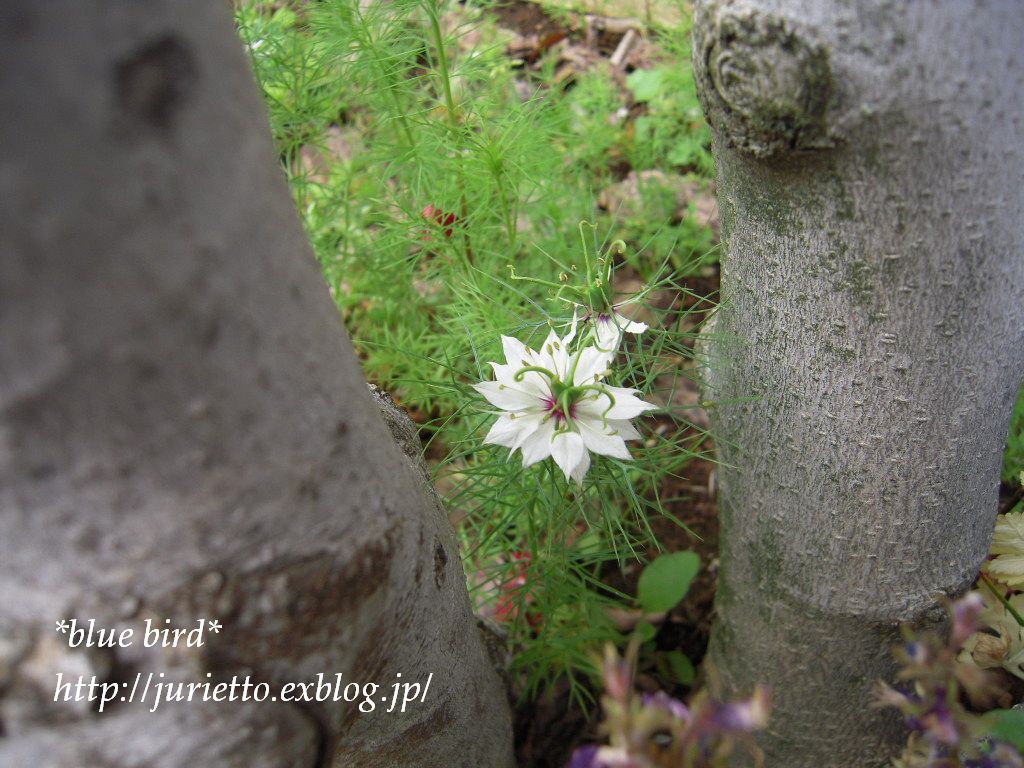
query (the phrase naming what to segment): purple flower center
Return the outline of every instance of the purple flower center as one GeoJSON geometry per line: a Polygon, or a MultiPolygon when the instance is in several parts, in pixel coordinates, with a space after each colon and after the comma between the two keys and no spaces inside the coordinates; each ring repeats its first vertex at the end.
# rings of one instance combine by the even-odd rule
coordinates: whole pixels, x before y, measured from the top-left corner
{"type": "Polygon", "coordinates": [[[564,411],[561,404],[557,402],[551,397],[546,397],[544,402],[549,416],[555,420],[555,425],[556,429],[562,428],[568,420],[575,418],[575,404],[570,404],[568,417],[564,411]]]}

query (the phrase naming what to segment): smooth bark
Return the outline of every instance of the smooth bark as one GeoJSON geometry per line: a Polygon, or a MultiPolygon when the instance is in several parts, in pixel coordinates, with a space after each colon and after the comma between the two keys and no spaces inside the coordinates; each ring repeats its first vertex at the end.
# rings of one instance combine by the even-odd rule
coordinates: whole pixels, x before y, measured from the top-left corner
{"type": "Polygon", "coordinates": [[[895,714],[871,707],[873,685],[893,672],[889,653],[901,621],[937,627],[943,614],[935,597],[957,595],[969,586],[988,547],[996,512],[1000,459],[1013,403],[1024,369],[1024,101],[1023,18],[1014,4],[995,2],[877,2],[866,0],[705,0],[697,5],[693,60],[706,112],[713,127],[724,241],[722,304],[710,344],[708,388],[721,455],[722,565],[711,659],[731,689],[747,692],[758,681],[772,686],[775,700],[771,726],[762,741],[770,766],[882,766],[906,735],[895,714]]]}
{"type": "Polygon", "coordinates": [[[224,2],[4,2],[0,19],[0,577],[0,764],[34,766],[512,766],[510,723],[504,689],[477,634],[453,532],[439,504],[391,437],[364,380],[294,211],[246,57],[224,2]],[[163,704],[157,712],[119,701],[101,714],[86,703],[53,701],[56,672],[127,682],[152,670],[172,680],[222,680],[243,675],[278,686],[343,673],[345,682],[381,684],[374,713],[360,713],[357,702],[163,704]],[[225,628],[200,648],[72,649],[54,627],[61,618],[140,629],[146,619],[193,627],[197,619],[219,619],[225,628]],[[400,672],[404,682],[432,680],[427,697],[403,713],[382,711],[400,672]]]}

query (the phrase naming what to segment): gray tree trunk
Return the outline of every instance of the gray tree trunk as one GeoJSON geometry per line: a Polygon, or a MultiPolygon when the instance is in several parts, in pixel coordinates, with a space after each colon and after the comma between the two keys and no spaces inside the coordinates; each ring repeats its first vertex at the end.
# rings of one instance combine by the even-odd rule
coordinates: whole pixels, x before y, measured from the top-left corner
{"type": "Polygon", "coordinates": [[[892,672],[889,650],[899,622],[937,623],[936,595],[956,595],[970,584],[988,548],[996,507],[1001,452],[1024,365],[1024,60],[1024,19],[1017,4],[1000,2],[879,2],[871,0],[708,0],[698,3],[693,60],[706,113],[713,127],[724,241],[722,304],[710,345],[709,395],[719,402],[714,427],[721,443],[720,496],[723,531],[722,565],[711,657],[729,688],[747,692],[758,681],[774,688],[772,725],[762,741],[771,767],[883,765],[905,736],[895,714],[871,708],[872,685],[892,672]]]}
{"type": "Polygon", "coordinates": [[[7,766],[469,766],[512,766],[510,724],[504,690],[475,629],[454,534],[439,504],[389,435],[316,267],[283,179],[243,47],[235,36],[226,3],[205,1],[23,2],[0,8],[0,595],[0,764],[7,766]],[[159,709],[116,701],[101,715],[94,704],[54,701],[56,673],[130,683],[138,672],[165,673],[168,681],[245,676],[277,686],[344,673],[344,682],[381,684],[374,712],[360,713],[357,702],[164,703],[159,709]],[[54,626],[62,618],[141,630],[146,619],[194,628],[197,619],[218,619],[225,628],[199,648],[143,649],[139,637],[129,648],[73,649],[54,626]],[[383,712],[399,672],[405,682],[432,682],[425,699],[402,712],[383,712]]]}

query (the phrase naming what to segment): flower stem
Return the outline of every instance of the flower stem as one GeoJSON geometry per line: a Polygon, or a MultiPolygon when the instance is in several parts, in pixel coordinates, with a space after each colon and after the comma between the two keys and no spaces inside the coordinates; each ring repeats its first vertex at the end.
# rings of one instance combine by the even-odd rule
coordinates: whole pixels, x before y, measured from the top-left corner
{"type": "MultiPolygon", "coordinates": [[[[429,19],[443,94],[447,119],[453,137],[459,137],[461,125],[451,86],[451,76],[443,32],[441,28],[439,4],[437,0],[427,0],[425,6],[429,19]]],[[[464,226],[462,230],[462,237],[465,248],[466,259],[470,265],[474,263],[474,253],[468,228],[464,226]]],[[[465,192],[460,195],[460,208],[462,220],[465,224],[469,214],[469,207],[465,192]]],[[[465,189],[461,168],[458,164],[456,170],[460,188],[465,189]]]]}
{"type": "Polygon", "coordinates": [[[560,285],[553,282],[537,278],[518,275],[516,273],[513,265],[509,264],[507,266],[510,271],[510,279],[517,281],[524,281],[538,284],[561,290],[566,286],[560,285]]]}
{"type": "Polygon", "coordinates": [[[502,172],[499,167],[493,170],[496,186],[501,206],[506,229],[506,233],[508,238],[510,251],[514,250],[516,242],[516,236],[517,234],[515,216],[504,187],[501,176],[502,172]]]}
{"type": "Polygon", "coordinates": [[[593,272],[586,240],[583,227],[589,225],[592,229],[596,226],[584,220],[579,222],[578,226],[583,250],[585,267],[585,283],[589,290],[593,276],[593,272]]]}
{"type": "Polygon", "coordinates": [[[1020,627],[1024,627],[1024,617],[1013,607],[1009,601],[996,586],[989,576],[982,572],[979,577],[990,591],[1000,602],[1016,621],[1020,627]]]}
{"type": "Polygon", "coordinates": [[[439,10],[436,2],[431,1],[426,4],[436,51],[440,77],[446,104],[447,115],[453,129],[459,127],[458,118],[450,83],[450,75],[443,35],[440,25],[439,10]]]}

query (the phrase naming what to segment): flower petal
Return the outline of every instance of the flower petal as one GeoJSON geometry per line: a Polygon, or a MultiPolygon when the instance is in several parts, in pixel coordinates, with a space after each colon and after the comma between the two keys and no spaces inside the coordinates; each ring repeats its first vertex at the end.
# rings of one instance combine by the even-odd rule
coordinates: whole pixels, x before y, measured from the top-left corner
{"type": "Polygon", "coordinates": [[[511,415],[515,421],[519,424],[519,432],[517,440],[511,447],[513,451],[520,448],[527,438],[540,427],[548,415],[546,410],[538,410],[534,411],[522,412],[511,415]]]}
{"type": "Polygon", "coordinates": [[[603,351],[616,352],[621,343],[624,331],[634,334],[644,333],[649,327],[644,323],[632,321],[618,312],[613,312],[612,314],[602,313],[593,316],[595,335],[597,346],[603,351]]]}
{"type": "Polygon", "coordinates": [[[638,768],[642,764],[632,755],[625,749],[621,747],[600,746],[595,756],[597,768],[638,768]]]}
{"type": "Polygon", "coordinates": [[[509,386],[501,382],[495,381],[491,382],[483,382],[473,385],[474,389],[488,400],[492,405],[503,410],[510,411],[515,411],[541,407],[544,403],[536,394],[525,390],[517,386],[509,386]]]}
{"type": "Polygon", "coordinates": [[[605,388],[614,400],[610,401],[607,395],[596,392],[581,399],[576,404],[577,412],[583,417],[594,417],[612,420],[626,420],[634,418],[647,411],[658,407],[653,404],[642,400],[634,395],[638,390],[618,387],[606,386],[605,388]]]}
{"type": "Polygon", "coordinates": [[[562,339],[563,345],[568,346],[573,339],[574,339],[577,332],[578,320],[578,308],[574,308],[572,321],[571,321],[569,333],[564,337],[562,339]]]}
{"type": "Polygon", "coordinates": [[[579,357],[574,374],[573,384],[578,386],[597,383],[607,371],[612,361],[614,355],[610,352],[604,352],[593,346],[587,346],[579,353],[579,357]]]}
{"type": "Polygon", "coordinates": [[[502,414],[494,423],[484,439],[484,443],[502,446],[511,448],[519,436],[519,424],[516,424],[517,420],[511,419],[509,414],[502,414]]]}
{"type": "Polygon", "coordinates": [[[571,479],[576,468],[587,456],[587,452],[582,436],[575,432],[564,431],[555,433],[551,441],[550,453],[556,464],[561,468],[567,479],[571,479]]]}
{"type": "Polygon", "coordinates": [[[648,694],[643,695],[642,700],[644,706],[655,707],[666,711],[679,720],[683,722],[689,722],[691,718],[690,710],[680,701],[670,697],[662,691],[657,691],[654,695],[648,694]]]}
{"type": "Polygon", "coordinates": [[[594,316],[594,325],[596,345],[602,351],[610,353],[616,352],[619,346],[622,336],[622,332],[615,323],[612,316],[601,314],[594,316]]]}
{"type": "Polygon", "coordinates": [[[584,451],[582,458],[575,468],[573,470],[571,474],[572,479],[582,486],[583,480],[591,464],[590,456],[588,452],[584,451]]]}
{"type": "Polygon", "coordinates": [[[636,429],[630,421],[624,420],[615,420],[609,419],[607,421],[609,429],[624,440],[640,439],[641,435],[636,429]]]}
{"type": "Polygon", "coordinates": [[[485,443],[503,446],[515,450],[538,428],[545,414],[539,410],[535,412],[523,412],[507,414],[503,414],[497,419],[484,439],[485,443]]]}
{"type": "Polygon", "coordinates": [[[638,334],[642,333],[648,329],[648,325],[644,323],[630,320],[624,316],[616,312],[614,315],[614,319],[617,326],[621,331],[628,332],[632,334],[638,334]]]}
{"type": "Polygon", "coordinates": [[[580,431],[580,435],[584,444],[585,448],[597,454],[625,460],[629,460],[631,455],[621,436],[611,434],[610,430],[605,428],[600,420],[584,419],[576,419],[576,424],[580,431]]]}
{"type": "Polygon", "coordinates": [[[523,343],[516,338],[502,335],[501,340],[506,361],[506,364],[513,367],[517,370],[525,365],[530,364],[525,362],[528,358],[529,351],[523,343]]]}
{"type": "MultiPolygon", "coordinates": [[[[491,362],[496,381],[510,388],[531,394],[542,400],[550,394],[550,386],[547,379],[540,373],[535,371],[526,372],[520,382],[515,381],[515,376],[523,366],[519,365],[507,365],[491,362]]],[[[533,363],[524,363],[525,366],[533,363]]]]}
{"type": "Polygon", "coordinates": [[[601,764],[598,760],[597,755],[599,747],[596,745],[586,745],[576,749],[573,753],[567,768],[601,768],[601,764]]]}
{"type": "Polygon", "coordinates": [[[538,427],[528,435],[521,445],[524,469],[550,456],[552,451],[552,439],[555,429],[553,418],[542,419],[538,427]]]}

